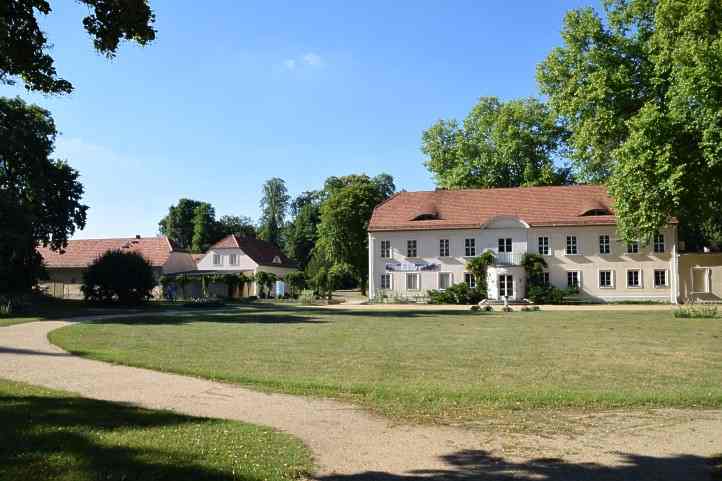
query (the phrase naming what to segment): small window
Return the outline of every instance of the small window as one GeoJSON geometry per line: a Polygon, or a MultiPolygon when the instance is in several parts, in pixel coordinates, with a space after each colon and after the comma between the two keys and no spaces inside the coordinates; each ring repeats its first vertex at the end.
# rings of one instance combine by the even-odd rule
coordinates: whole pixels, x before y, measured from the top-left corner
{"type": "Polygon", "coordinates": [[[659,233],[657,233],[654,237],[654,252],[657,253],[664,253],[665,251],[665,242],[664,235],[659,233]]]}
{"type": "Polygon", "coordinates": [[[600,270],[599,273],[599,288],[613,288],[613,274],[611,270],[600,270]]]}
{"type": "Polygon", "coordinates": [[[465,256],[468,257],[472,257],[476,256],[475,238],[468,238],[466,239],[465,240],[465,256]]]}
{"type": "Polygon", "coordinates": [[[602,255],[606,255],[610,254],[611,250],[610,247],[610,236],[608,235],[600,235],[599,238],[599,253],[602,255]]]}
{"type": "Polygon", "coordinates": [[[380,244],[380,257],[383,258],[390,258],[391,256],[391,241],[389,240],[382,240],[380,244]]]}
{"type": "Polygon", "coordinates": [[[549,238],[545,236],[542,236],[538,237],[538,254],[546,256],[550,254],[549,239],[549,238]]]}
{"type": "Polygon", "coordinates": [[[407,243],[407,257],[417,257],[417,241],[415,240],[408,240],[407,243]]]}
{"type": "Polygon", "coordinates": [[[627,253],[632,254],[640,253],[639,252],[639,242],[637,241],[627,242],[627,253]]]}
{"type": "Polygon", "coordinates": [[[440,290],[444,290],[448,288],[452,285],[452,273],[448,273],[441,272],[443,273],[439,273],[439,288],[440,290]]]}
{"type": "Polygon", "coordinates": [[[570,236],[566,236],[566,251],[565,251],[567,255],[574,255],[578,254],[578,250],[577,237],[573,235],[568,235],[570,236]]]}
{"type": "Polygon", "coordinates": [[[220,266],[218,265],[222,265],[222,256],[218,254],[213,254],[213,265],[220,266]]]}
{"type": "Polygon", "coordinates": [[[577,271],[569,271],[571,272],[567,272],[567,287],[576,289],[580,287],[580,279],[579,272],[577,271]]]}
{"type": "Polygon", "coordinates": [[[230,254],[229,257],[229,264],[232,265],[238,265],[238,255],[236,254],[230,254]]]}
{"type": "Polygon", "coordinates": [[[627,270],[627,287],[632,288],[638,288],[642,287],[641,278],[641,270],[627,270]]]}
{"type": "Polygon", "coordinates": [[[507,252],[509,253],[512,252],[512,239],[510,238],[501,238],[499,239],[498,240],[498,252],[502,253],[507,252]]]}
{"type": "Polygon", "coordinates": [[[551,286],[550,279],[550,273],[548,272],[543,272],[542,277],[543,286],[545,287],[549,287],[551,286]]]}
{"type": "Polygon", "coordinates": [[[465,273],[464,276],[464,281],[469,288],[476,288],[476,280],[474,275],[470,273],[465,273]]]}
{"type": "Polygon", "coordinates": [[[385,273],[380,275],[380,288],[386,290],[391,289],[391,274],[387,273],[385,273]]]}
{"type": "Polygon", "coordinates": [[[281,264],[282,262],[282,258],[281,260],[280,256],[274,256],[273,260],[271,261],[275,264],[281,264]]]}
{"type": "Polygon", "coordinates": [[[442,257],[448,257],[450,254],[450,246],[449,239],[441,239],[439,245],[439,256],[442,257]]]}
{"type": "Polygon", "coordinates": [[[667,287],[667,271],[662,269],[663,270],[655,270],[654,273],[654,283],[655,287],[667,287]]]}
{"type": "Polygon", "coordinates": [[[406,286],[407,290],[419,290],[420,286],[420,282],[419,275],[418,273],[407,273],[406,276],[406,286]]]}

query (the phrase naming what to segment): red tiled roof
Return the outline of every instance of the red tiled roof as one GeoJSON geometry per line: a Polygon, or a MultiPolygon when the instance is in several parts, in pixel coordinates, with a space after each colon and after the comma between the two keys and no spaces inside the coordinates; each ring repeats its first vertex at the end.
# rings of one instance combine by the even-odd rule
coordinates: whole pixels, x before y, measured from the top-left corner
{"type": "Polygon", "coordinates": [[[375,208],[369,224],[368,231],[473,228],[479,228],[495,217],[508,216],[517,218],[532,226],[577,225],[615,225],[616,219],[612,212],[613,203],[605,186],[591,185],[562,186],[448,190],[413,192],[400,192],[375,208]],[[413,220],[419,213],[435,209],[437,215],[435,219],[413,220]],[[609,211],[610,215],[583,215],[591,209],[609,211]]]}
{"type": "Polygon", "coordinates": [[[294,268],[298,265],[283,253],[279,247],[272,243],[255,238],[249,237],[242,237],[235,235],[229,235],[219,241],[211,247],[211,249],[230,248],[239,248],[255,262],[260,265],[266,266],[287,267],[294,268]],[[281,263],[274,263],[273,261],[277,257],[280,259],[281,263]]]}
{"type": "Polygon", "coordinates": [[[133,252],[138,252],[142,255],[155,267],[161,267],[166,263],[174,248],[167,237],[142,237],[140,238],[90,239],[69,241],[63,253],[53,251],[45,247],[39,247],[38,251],[42,256],[46,266],[50,268],[85,268],[100,256],[110,250],[117,250],[133,252]]]}

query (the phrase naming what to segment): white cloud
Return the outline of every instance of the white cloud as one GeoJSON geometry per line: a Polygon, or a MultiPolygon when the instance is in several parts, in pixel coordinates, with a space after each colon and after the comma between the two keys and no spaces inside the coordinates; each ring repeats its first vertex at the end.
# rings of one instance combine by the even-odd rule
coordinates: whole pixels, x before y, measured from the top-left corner
{"type": "Polygon", "coordinates": [[[291,58],[285,59],[282,63],[282,65],[285,70],[292,71],[305,66],[312,68],[321,66],[323,62],[322,58],[319,54],[312,52],[308,52],[295,58],[291,58]]]}
{"type": "Polygon", "coordinates": [[[319,65],[323,62],[322,61],[321,57],[317,54],[312,52],[310,52],[303,55],[302,59],[304,63],[308,65],[315,66],[319,65]]]}

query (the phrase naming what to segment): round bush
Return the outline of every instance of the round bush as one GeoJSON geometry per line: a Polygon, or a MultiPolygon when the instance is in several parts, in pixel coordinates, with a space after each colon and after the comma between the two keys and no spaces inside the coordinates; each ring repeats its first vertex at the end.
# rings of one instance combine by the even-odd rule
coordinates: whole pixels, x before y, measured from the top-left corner
{"type": "Polygon", "coordinates": [[[107,252],[94,261],[84,273],[82,290],[87,300],[105,302],[115,302],[123,304],[137,304],[152,298],[152,291],[156,284],[152,266],[141,254],[134,252],[125,252],[117,250],[107,252]]]}

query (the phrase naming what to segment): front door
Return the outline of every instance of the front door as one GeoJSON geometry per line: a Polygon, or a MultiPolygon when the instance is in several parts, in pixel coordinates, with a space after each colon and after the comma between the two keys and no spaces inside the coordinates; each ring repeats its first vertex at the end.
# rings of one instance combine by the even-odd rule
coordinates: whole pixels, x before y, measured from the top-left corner
{"type": "Polygon", "coordinates": [[[498,283],[499,287],[499,298],[502,299],[506,296],[511,300],[514,296],[513,281],[513,276],[509,275],[499,275],[498,283]]]}
{"type": "Polygon", "coordinates": [[[692,273],[692,293],[708,293],[710,290],[710,268],[693,268],[692,273]]]}

